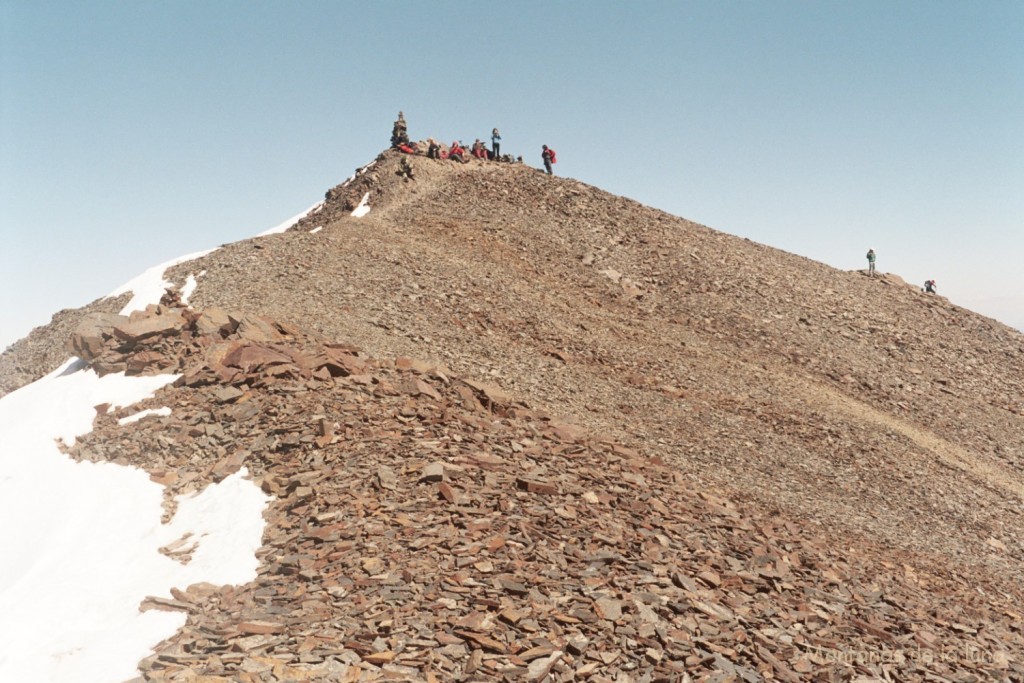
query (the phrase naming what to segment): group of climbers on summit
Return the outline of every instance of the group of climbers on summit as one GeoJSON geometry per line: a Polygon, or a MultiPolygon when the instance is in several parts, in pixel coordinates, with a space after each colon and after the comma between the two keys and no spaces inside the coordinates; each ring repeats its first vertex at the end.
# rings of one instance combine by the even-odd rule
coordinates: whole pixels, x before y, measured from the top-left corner
{"type": "MultiPolygon", "coordinates": [[[[477,159],[513,163],[523,163],[522,155],[515,158],[508,154],[502,155],[500,151],[502,139],[498,128],[493,128],[491,135],[491,146],[489,150],[485,143],[477,138],[470,148],[468,154],[477,159]]],[[[425,155],[429,158],[439,160],[449,160],[465,163],[469,162],[465,146],[458,140],[453,141],[448,147],[432,138],[428,138],[425,155]]],[[[397,119],[394,123],[391,138],[391,147],[401,152],[414,155],[421,154],[420,144],[409,140],[404,112],[400,111],[397,119]]],[[[546,174],[553,175],[552,165],[557,163],[557,156],[554,150],[547,145],[542,145],[541,158],[546,174]]]]}

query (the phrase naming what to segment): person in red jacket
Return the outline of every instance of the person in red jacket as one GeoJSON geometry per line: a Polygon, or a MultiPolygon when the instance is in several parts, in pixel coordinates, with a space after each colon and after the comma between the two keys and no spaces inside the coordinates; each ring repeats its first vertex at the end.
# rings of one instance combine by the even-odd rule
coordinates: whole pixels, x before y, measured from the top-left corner
{"type": "Polygon", "coordinates": [[[464,148],[460,145],[458,141],[454,141],[449,151],[449,158],[466,164],[465,152],[464,148]]]}
{"type": "Polygon", "coordinates": [[[556,163],[556,155],[554,150],[549,148],[547,145],[542,145],[542,158],[546,172],[550,175],[552,174],[552,164],[556,163]]]}

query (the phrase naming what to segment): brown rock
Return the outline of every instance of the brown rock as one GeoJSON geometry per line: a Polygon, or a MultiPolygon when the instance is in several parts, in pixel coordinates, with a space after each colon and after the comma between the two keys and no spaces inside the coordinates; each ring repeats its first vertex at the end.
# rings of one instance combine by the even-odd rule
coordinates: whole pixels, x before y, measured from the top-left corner
{"type": "Polygon", "coordinates": [[[241,339],[257,343],[274,342],[283,338],[276,325],[266,318],[245,314],[236,317],[233,313],[228,315],[237,326],[235,333],[241,339]]]}
{"type": "Polygon", "coordinates": [[[274,622],[255,620],[241,622],[236,626],[239,633],[250,635],[258,635],[278,633],[285,630],[284,624],[274,622]]]}
{"type": "Polygon", "coordinates": [[[599,618],[611,621],[618,621],[622,616],[622,611],[623,601],[609,598],[600,598],[594,601],[594,608],[599,618]]]}
{"type": "Polygon", "coordinates": [[[550,673],[555,664],[560,660],[563,654],[561,650],[556,650],[547,657],[542,659],[538,659],[531,662],[528,668],[525,680],[529,681],[538,682],[544,680],[550,673]]]}
{"type": "Polygon", "coordinates": [[[392,662],[396,658],[396,653],[392,651],[382,651],[368,654],[363,656],[363,661],[377,665],[381,665],[392,662]]]}
{"type": "Polygon", "coordinates": [[[192,323],[197,334],[207,336],[225,337],[231,334],[235,331],[237,324],[237,319],[233,319],[227,312],[219,308],[214,307],[210,307],[203,310],[192,323]]]}
{"type": "Polygon", "coordinates": [[[518,489],[534,493],[553,495],[558,493],[558,489],[557,485],[551,483],[517,477],[516,483],[518,489]]]}
{"type": "Polygon", "coordinates": [[[439,495],[450,504],[457,504],[458,500],[458,495],[455,489],[453,489],[447,482],[441,482],[438,486],[439,495]]]}
{"type": "Polygon", "coordinates": [[[398,481],[397,477],[392,469],[389,467],[383,465],[378,468],[377,475],[378,485],[383,489],[396,490],[398,481]]]}
{"type": "Polygon", "coordinates": [[[243,465],[246,459],[250,454],[248,450],[240,449],[231,454],[218,460],[211,471],[211,475],[214,481],[220,481],[237,472],[243,465]]]}
{"type": "Polygon", "coordinates": [[[141,374],[148,370],[158,371],[160,369],[170,367],[172,363],[167,357],[162,354],[155,351],[143,351],[133,354],[126,362],[126,373],[134,375],[141,374]]]}
{"type": "Polygon", "coordinates": [[[420,482],[440,482],[444,479],[445,473],[444,464],[440,462],[433,462],[424,466],[420,477],[420,482]]]}
{"type": "Polygon", "coordinates": [[[511,402],[509,395],[496,385],[492,383],[469,380],[464,379],[463,382],[470,387],[484,396],[493,404],[505,405],[511,402]]]}
{"type": "Polygon", "coordinates": [[[133,344],[156,336],[170,336],[178,334],[184,327],[186,322],[178,311],[170,311],[162,315],[155,315],[143,317],[118,324],[113,329],[113,335],[124,343],[133,344]]]}
{"type": "Polygon", "coordinates": [[[487,650],[500,653],[506,653],[507,647],[499,641],[486,635],[464,630],[457,629],[453,631],[455,634],[475,643],[487,650]]]}
{"type": "Polygon", "coordinates": [[[68,341],[68,351],[87,361],[95,359],[104,351],[106,340],[110,339],[116,326],[126,324],[129,319],[125,316],[109,313],[92,313],[83,317],[76,327],[68,341]]]}
{"type": "Polygon", "coordinates": [[[237,367],[248,374],[258,369],[270,366],[291,363],[291,359],[288,355],[267,347],[240,342],[224,358],[224,365],[237,367]]]}
{"type": "Polygon", "coordinates": [[[232,403],[244,396],[244,392],[239,388],[232,386],[221,386],[214,390],[213,394],[216,400],[220,403],[232,403]]]}

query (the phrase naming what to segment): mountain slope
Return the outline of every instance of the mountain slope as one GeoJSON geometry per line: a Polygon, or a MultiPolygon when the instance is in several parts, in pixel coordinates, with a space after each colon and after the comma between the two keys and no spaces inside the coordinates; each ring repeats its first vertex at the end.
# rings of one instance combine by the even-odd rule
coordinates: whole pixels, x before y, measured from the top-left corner
{"type": "MultiPolygon", "coordinates": [[[[271,496],[256,579],[241,586],[196,585],[144,600],[140,608],[183,611],[188,622],[140,664],[145,680],[407,680],[691,680],[846,680],[858,674],[891,674],[901,679],[981,680],[1024,673],[1017,595],[1000,593],[989,581],[922,569],[914,555],[852,537],[837,545],[828,531],[734,503],[708,487],[694,489],[676,467],[514,401],[495,385],[459,377],[443,367],[409,358],[376,359],[269,319],[219,311],[156,307],[131,319],[93,318],[90,335],[75,335],[83,356],[99,372],[177,372],[181,379],[141,405],[99,415],[95,430],[67,452],[76,459],[137,465],[164,485],[169,516],[178,494],[204,488],[246,467],[271,496]],[[162,415],[124,426],[123,415],[146,405],[162,415]]],[[[161,551],[187,563],[194,541],[186,537],[161,551]]]]}
{"type": "MultiPolygon", "coordinates": [[[[841,627],[866,639],[876,628],[904,641],[873,635],[891,649],[931,646],[920,620],[931,618],[945,647],[959,647],[968,633],[948,625],[976,621],[971,637],[992,628],[1001,644],[971,643],[1019,663],[1024,515],[1024,337],[1004,326],[923,293],[890,274],[874,280],[711,230],[568,179],[552,178],[520,165],[474,163],[463,165],[412,158],[413,181],[398,175],[401,157],[389,152],[349,182],[330,191],[324,205],[287,232],[232,244],[166,273],[180,287],[191,273],[200,283],[189,302],[199,309],[218,307],[271,318],[362,349],[377,358],[412,357],[460,376],[497,385],[511,398],[494,401],[499,417],[516,403],[524,415],[548,415],[580,425],[592,436],[567,438],[586,463],[560,459],[551,432],[502,423],[498,433],[477,442],[485,454],[523,447],[523,433],[545,445],[534,463],[564,473],[570,500],[614,485],[606,480],[625,457],[632,479],[615,500],[636,496],[638,508],[585,509],[597,525],[626,529],[605,544],[631,554],[628,592],[589,598],[617,600],[638,593],[635,562],[650,562],[654,547],[632,536],[652,514],[671,518],[670,561],[654,561],[652,584],[700,600],[701,591],[717,591],[713,605],[736,600],[749,580],[733,562],[758,556],[758,546],[770,545],[773,571],[782,571],[777,545],[814,555],[816,572],[799,572],[805,596],[834,585],[865,587],[843,598],[862,603],[876,583],[904,600],[887,626],[865,614],[841,627]],[[741,517],[741,539],[688,538],[685,528],[709,517],[741,517]],[[711,564],[687,561],[710,546],[720,555],[711,564]],[[350,214],[367,193],[370,213],[357,219],[350,214]],[[938,615],[939,596],[952,607],[938,615]],[[709,570],[699,586],[686,583],[709,570]]],[[[662,643],[623,648],[629,669],[601,660],[593,675],[669,674],[696,651],[674,653],[662,643]]],[[[773,667],[778,640],[763,658],[756,644],[731,654],[700,646],[752,671],[760,665],[812,679],[837,663],[798,663],[800,652],[773,667]]],[[[559,530],[576,528],[555,504],[521,521],[553,542],[577,544],[559,530]]],[[[16,345],[2,358],[2,366],[41,369],[45,362],[16,345]]],[[[66,326],[32,333],[51,354],[67,334],[66,326]]],[[[584,666],[585,653],[550,662],[562,678],[584,666]]],[[[461,482],[486,489],[519,479],[513,467],[495,481],[461,482]]],[[[493,643],[457,635],[450,629],[474,651],[498,652],[493,643]]],[[[532,566],[507,581],[539,581],[540,564],[532,566]]],[[[379,484],[357,478],[363,498],[379,495],[379,484]]],[[[544,594],[591,594],[565,585],[544,594]]],[[[460,604],[457,619],[469,619],[470,606],[460,604]]],[[[627,621],[647,612],[628,606],[627,621]]],[[[468,494],[479,508],[490,496],[468,494]]],[[[766,629],[771,618],[766,610],[756,621],[766,629]]],[[[615,562],[595,561],[614,575],[615,562]]],[[[588,639],[607,626],[595,622],[588,639]]]]}
{"type": "Polygon", "coordinates": [[[1011,570],[1019,563],[1024,461],[1024,339],[1011,329],[913,289],[891,276],[874,280],[707,229],[570,180],[546,177],[524,166],[474,164],[463,167],[415,159],[416,181],[402,181],[395,173],[396,158],[389,156],[344,188],[335,189],[325,207],[284,235],[230,245],[200,262],[171,271],[178,280],[205,267],[194,304],[232,306],[290,321],[377,353],[434,358],[467,375],[489,378],[528,401],[623,439],[630,446],[665,459],[699,480],[728,485],[765,503],[791,506],[810,517],[894,543],[1011,570]],[[359,219],[346,215],[369,190],[371,212],[359,219]],[[1010,558],[990,553],[989,537],[1016,547],[1010,558]]]}

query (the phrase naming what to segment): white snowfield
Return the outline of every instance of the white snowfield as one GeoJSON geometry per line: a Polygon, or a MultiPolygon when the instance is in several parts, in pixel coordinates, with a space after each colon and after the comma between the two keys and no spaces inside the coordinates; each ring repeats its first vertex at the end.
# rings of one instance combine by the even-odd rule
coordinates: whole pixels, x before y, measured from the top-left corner
{"type": "MultiPolygon", "coordinates": [[[[51,374],[0,399],[0,607],[0,681],[24,683],[117,683],[137,677],[137,663],[185,623],[185,614],[152,610],[140,613],[140,603],[148,596],[170,598],[171,587],[183,589],[194,583],[239,584],[255,578],[264,524],[262,513],[270,499],[242,471],[194,495],[180,497],[174,519],[161,524],[163,489],[141,469],[105,463],[75,462],[59,450],[58,439],[69,444],[92,429],[96,405],[130,406],[177,379],[176,375],[126,377],[122,372],[101,377],[74,357],[51,374]],[[196,547],[185,565],[158,552],[161,547],[185,539],[196,547]]],[[[111,294],[134,293],[122,315],[157,302],[170,284],[163,277],[167,268],[206,255],[207,250],[151,268],[111,294]]],[[[154,420],[170,413],[170,407],[138,412],[120,422],[127,430],[135,420],[154,420]]],[[[320,204],[261,234],[285,231],[320,204]]],[[[191,274],[182,293],[186,301],[199,283],[191,274]]]]}
{"type": "Polygon", "coordinates": [[[100,377],[74,359],[49,375],[0,399],[0,547],[5,549],[0,568],[0,680],[61,682],[122,681],[135,677],[137,664],[157,642],[172,635],[186,621],[183,614],[153,611],[139,613],[139,603],[148,596],[170,597],[170,589],[204,581],[216,584],[242,583],[254,577],[263,529],[262,513],[268,498],[241,472],[193,497],[179,498],[179,510],[169,525],[161,523],[163,489],[142,470],[105,463],[77,463],[58,450],[57,438],[71,445],[77,436],[90,432],[96,404],[129,405],[150,395],[178,376],[127,377],[122,373],[100,377]],[[184,565],[159,553],[158,549],[188,534],[199,543],[189,563],[184,565]]]}

